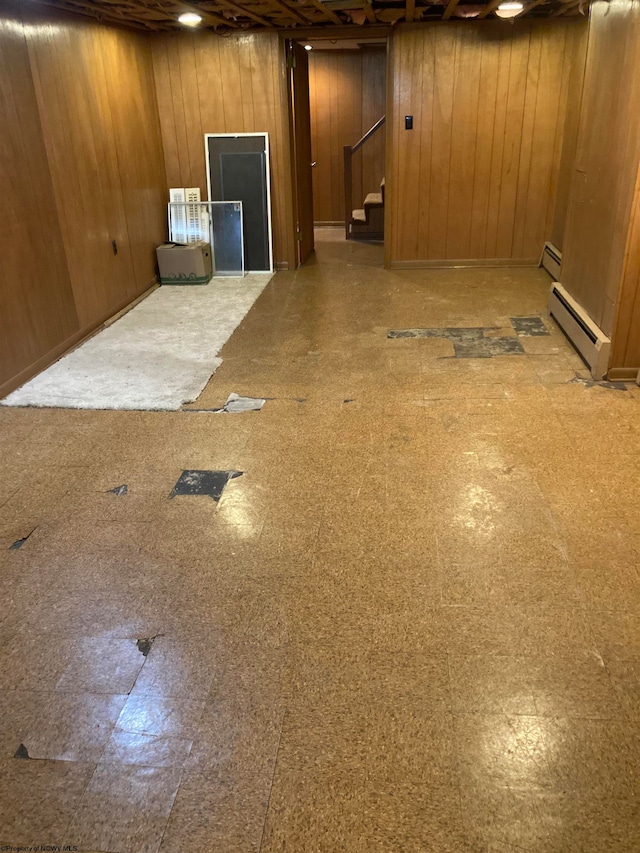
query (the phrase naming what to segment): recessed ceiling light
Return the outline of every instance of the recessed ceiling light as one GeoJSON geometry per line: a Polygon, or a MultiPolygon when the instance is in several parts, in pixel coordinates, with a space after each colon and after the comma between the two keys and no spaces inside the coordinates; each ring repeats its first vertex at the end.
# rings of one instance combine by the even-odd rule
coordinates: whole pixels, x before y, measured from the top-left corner
{"type": "Polygon", "coordinates": [[[191,12],[181,14],[178,18],[178,21],[182,24],[186,26],[194,27],[200,24],[202,20],[201,16],[195,13],[191,12]]]}
{"type": "Polygon", "coordinates": [[[512,18],[517,16],[523,11],[524,7],[523,3],[519,2],[504,2],[499,5],[495,11],[495,13],[498,17],[505,18],[512,18]]]}
{"type": "Polygon", "coordinates": [[[304,49],[308,51],[312,50],[312,45],[310,44],[305,44],[304,47],[304,49]]]}

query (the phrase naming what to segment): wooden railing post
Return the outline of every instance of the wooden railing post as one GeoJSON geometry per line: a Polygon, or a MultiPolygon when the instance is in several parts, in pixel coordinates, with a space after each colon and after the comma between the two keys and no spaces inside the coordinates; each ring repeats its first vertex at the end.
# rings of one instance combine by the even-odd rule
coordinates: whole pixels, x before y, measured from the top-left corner
{"type": "Polygon", "coordinates": [[[345,239],[350,239],[350,226],[352,215],[352,148],[349,144],[343,147],[344,165],[344,182],[345,226],[345,239]]]}

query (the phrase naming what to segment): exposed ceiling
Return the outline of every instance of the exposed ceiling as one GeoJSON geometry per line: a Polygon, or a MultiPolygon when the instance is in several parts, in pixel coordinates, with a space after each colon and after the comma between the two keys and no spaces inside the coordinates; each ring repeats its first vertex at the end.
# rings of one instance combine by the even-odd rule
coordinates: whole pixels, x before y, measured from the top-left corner
{"type": "MultiPolygon", "coordinates": [[[[340,26],[353,28],[345,35],[354,37],[358,27],[364,38],[368,29],[377,26],[389,26],[401,22],[433,21],[460,18],[474,20],[495,16],[495,11],[501,0],[472,4],[459,0],[441,0],[435,3],[428,0],[185,0],[51,0],[29,0],[40,5],[58,8],[104,21],[149,31],[184,29],[177,19],[183,12],[197,12],[203,19],[200,28],[212,29],[222,34],[262,29],[299,30],[325,27],[328,33],[340,26]]],[[[589,0],[524,0],[525,7],[518,17],[555,17],[585,14],[589,0]]]]}

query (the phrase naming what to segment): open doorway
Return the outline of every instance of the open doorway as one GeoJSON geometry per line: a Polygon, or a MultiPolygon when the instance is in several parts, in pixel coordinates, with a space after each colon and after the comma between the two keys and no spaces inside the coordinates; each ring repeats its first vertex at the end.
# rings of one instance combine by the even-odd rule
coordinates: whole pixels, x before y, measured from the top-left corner
{"type": "MultiPolygon", "coordinates": [[[[329,243],[343,242],[353,252],[358,252],[357,246],[366,243],[372,251],[379,245],[380,267],[383,259],[385,189],[387,70],[387,38],[342,39],[325,37],[292,43],[291,51],[294,67],[292,74],[292,110],[296,185],[298,240],[309,245],[304,234],[312,227],[315,233],[314,244],[324,247],[329,243]],[[312,190],[312,198],[308,199],[309,186],[312,190]],[[304,93],[297,91],[299,87],[307,89],[304,93]],[[308,109],[308,117],[301,112],[308,109]]],[[[335,247],[344,255],[344,247],[335,247]]],[[[301,254],[301,263],[308,259],[301,254]]]]}

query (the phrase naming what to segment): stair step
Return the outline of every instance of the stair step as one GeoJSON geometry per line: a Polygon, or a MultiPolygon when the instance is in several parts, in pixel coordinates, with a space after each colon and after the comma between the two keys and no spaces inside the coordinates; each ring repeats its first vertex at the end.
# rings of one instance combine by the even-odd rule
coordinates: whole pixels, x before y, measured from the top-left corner
{"type": "Polygon", "coordinates": [[[369,193],[364,200],[364,204],[365,208],[368,206],[372,207],[376,206],[378,207],[382,207],[384,203],[383,200],[382,193],[369,193]]]}
{"type": "Polygon", "coordinates": [[[352,220],[356,222],[361,222],[366,224],[367,222],[366,212],[362,209],[352,210],[352,220]]]}

